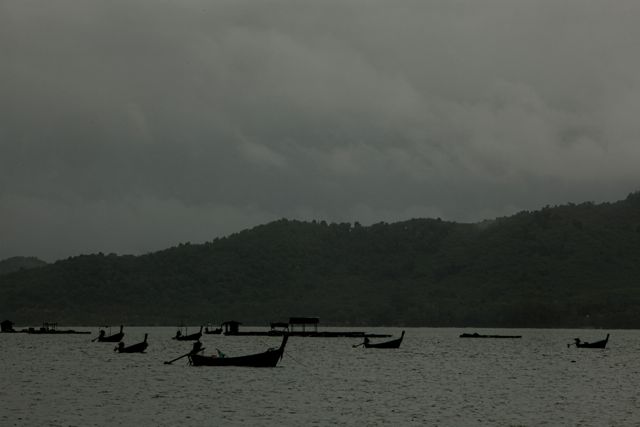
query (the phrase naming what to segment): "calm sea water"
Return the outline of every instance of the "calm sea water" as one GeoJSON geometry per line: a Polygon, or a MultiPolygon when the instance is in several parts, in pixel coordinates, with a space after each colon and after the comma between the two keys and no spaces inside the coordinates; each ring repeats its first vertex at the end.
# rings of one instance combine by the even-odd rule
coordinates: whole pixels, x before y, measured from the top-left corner
{"type": "MultiPolygon", "coordinates": [[[[175,328],[125,328],[127,345],[141,341],[145,332],[150,333],[147,354],[114,354],[114,343],[90,343],[94,335],[59,335],[0,334],[0,425],[49,425],[58,426],[117,425],[420,425],[466,426],[479,425],[640,425],[640,331],[548,330],[509,330],[483,329],[479,332],[524,335],[520,340],[458,339],[458,334],[475,330],[455,329],[408,328],[402,347],[396,351],[353,348],[361,340],[341,338],[291,338],[278,368],[189,367],[184,359],[167,366],[163,362],[188,352],[192,343],[171,341],[175,328]],[[575,336],[587,341],[603,339],[607,332],[612,332],[607,350],[566,348],[575,336]]],[[[280,337],[230,337],[206,335],[202,338],[208,354],[218,348],[230,356],[258,352],[279,344],[280,337]]],[[[398,328],[357,328],[371,332],[400,333],[398,328]]]]}

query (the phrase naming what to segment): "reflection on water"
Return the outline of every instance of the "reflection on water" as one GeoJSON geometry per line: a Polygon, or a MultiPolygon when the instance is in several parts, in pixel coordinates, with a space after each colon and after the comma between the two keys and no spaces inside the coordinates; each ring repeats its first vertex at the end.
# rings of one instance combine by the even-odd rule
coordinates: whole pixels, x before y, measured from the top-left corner
{"type": "MultiPolygon", "coordinates": [[[[636,409],[640,404],[638,387],[640,331],[538,330],[483,330],[488,333],[523,335],[519,340],[459,339],[460,329],[409,328],[400,350],[353,349],[362,339],[330,338],[290,338],[284,358],[276,368],[188,367],[184,358],[169,366],[163,363],[189,351],[193,343],[171,340],[175,328],[125,328],[125,343],[141,342],[145,332],[150,333],[147,354],[114,354],[114,343],[91,343],[88,335],[48,335],[0,334],[0,382],[0,426],[21,425],[251,425],[369,424],[407,425],[633,425],[637,422],[636,409]],[[577,349],[566,345],[576,337],[594,341],[603,338],[607,331],[612,333],[607,350],[577,349]]],[[[232,337],[205,335],[202,340],[208,355],[219,349],[230,356],[261,352],[280,343],[280,337],[232,337]]],[[[366,331],[399,334],[400,328],[370,328],[366,331]]]]}

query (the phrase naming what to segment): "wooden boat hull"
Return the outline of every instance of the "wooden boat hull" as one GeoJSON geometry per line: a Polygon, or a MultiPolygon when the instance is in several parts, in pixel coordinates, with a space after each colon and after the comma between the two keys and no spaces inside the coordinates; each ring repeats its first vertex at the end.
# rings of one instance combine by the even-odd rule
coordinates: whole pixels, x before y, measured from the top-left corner
{"type": "Polygon", "coordinates": [[[585,348],[602,349],[606,348],[607,342],[608,344],[609,334],[607,334],[607,337],[603,340],[591,343],[586,342],[584,343],[576,343],[576,347],[579,348],[585,348]]]}
{"type": "Polygon", "coordinates": [[[106,342],[118,342],[122,341],[123,336],[124,338],[123,326],[121,325],[118,333],[113,334],[108,336],[105,335],[105,331],[104,330],[100,330],[100,332],[97,338],[96,338],[91,341],[106,342]]]}
{"type": "Polygon", "coordinates": [[[591,343],[578,345],[577,347],[580,348],[593,348],[602,349],[606,348],[607,341],[601,341],[599,342],[591,343]]]}
{"type": "Polygon", "coordinates": [[[100,342],[120,342],[124,336],[124,332],[120,332],[109,336],[102,337],[98,337],[97,341],[100,342]]]}
{"type": "Polygon", "coordinates": [[[125,347],[123,343],[120,343],[118,347],[117,346],[115,350],[119,352],[120,353],[142,353],[147,349],[148,345],[147,341],[148,335],[149,334],[145,334],[144,341],[127,347],[125,347]]]}
{"type": "Polygon", "coordinates": [[[402,331],[400,338],[393,340],[381,343],[377,343],[373,344],[365,342],[364,345],[365,348],[388,349],[395,349],[399,348],[403,340],[404,335],[406,331],[402,331]]]}
{"type": "Polygon", "coordinates": [[[175,337],[173,337],[174,340],[183,341],[199,341],[202,336],[203,328],[201,325],[199,332],[187,335],[180,335],[180,331],[179,330],[175,337]]]}
{"type": "Polygon", "coordinates": [[[147,349],[148,345],[145,341],[141,343],[135,344],[131,346],[123,348],[124,349],[118,349],[119,354],[120,353],[142,353],[147,349]]]}
{"type": "Polygon", "coordinates": [[[188,355],[191,366],[227,366],[250,367],[275,367],[283,355],[284,349],[289,336],[285,335],[279,349],[271,349],[261,353],[244,356],[234,357],[220,357],[206,356],[195,354],[188,355]]]}

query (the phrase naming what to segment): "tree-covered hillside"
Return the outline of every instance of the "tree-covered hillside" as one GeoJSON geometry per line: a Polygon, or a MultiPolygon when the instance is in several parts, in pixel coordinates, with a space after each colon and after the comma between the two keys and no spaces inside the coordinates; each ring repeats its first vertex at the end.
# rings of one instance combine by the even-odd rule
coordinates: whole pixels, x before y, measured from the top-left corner
{"type": "Polygon", "coordinates": [[[1,260],[0,261],[0,275],[11,273],[25,269],[41,267],[47,264],[46,262],[39,259],[35,257],[27,257],[17,256],[1,260]]]}
{"type": "Polygon", "coordinates": [[[66,324],[163,324],[217,322],[233,318],[246,323],[261,324],[295,315],[318,315],[323,324],[531,327],[640,327],[640,193],[634,193],[621,202],[556,206],[475,224],[462,224],[431,219],[417,219],[390,224],[381,223],[368,226],[280,220],[203,244],[186,244],[142,256],[84,255],[63,260],[40,268],[0,275],[0,315],[21,324],[48,320],[66,324]]]}

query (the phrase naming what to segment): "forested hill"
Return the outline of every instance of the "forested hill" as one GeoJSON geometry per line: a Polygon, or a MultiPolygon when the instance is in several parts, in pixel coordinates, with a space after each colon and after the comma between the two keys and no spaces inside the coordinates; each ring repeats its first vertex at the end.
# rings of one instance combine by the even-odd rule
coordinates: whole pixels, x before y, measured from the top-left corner
{"type": "Polygon", "coordinates": [[[61,324],[195,324],[233,319],[249,324],[261,324],[295,315],[318,315],[323,324],[341,324],[506,327],[575,327],[640,328],[640,193],[634,193],[621,202],[600,204],[589,203],[552,207],[476,224],[463,224],[431,219],[417,219],[390,224],[381,223],[370,226],[280,220],[203,244],[186,244],[142,256],[82,255],[37,268],[0,275],[0,316],[21,324],[55,321],[61,324]]]}
{"type": "Polygon", "coordinates": [[[46,262],[39,259],[35,257],[27,257],[17,256],[1,260],[0,261],[0,275],[14,272],[26,269],[41,267],[47,264],[46,262]]]}

